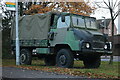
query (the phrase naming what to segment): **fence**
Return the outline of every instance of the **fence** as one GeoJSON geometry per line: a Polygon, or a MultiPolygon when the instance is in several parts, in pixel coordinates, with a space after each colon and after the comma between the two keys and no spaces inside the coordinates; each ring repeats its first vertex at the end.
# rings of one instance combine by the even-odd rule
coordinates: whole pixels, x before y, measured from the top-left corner
{"type": "MultiPolygon", "coordinates": [[[[114,45],[113,50],[113,55],[118,56],[120,56],[120,35],[115,35],[114,38],[114,42],[113,47],[114,45]]],[[[112,42],[112,37],[109,37],[109,41],[112,42]]]]}

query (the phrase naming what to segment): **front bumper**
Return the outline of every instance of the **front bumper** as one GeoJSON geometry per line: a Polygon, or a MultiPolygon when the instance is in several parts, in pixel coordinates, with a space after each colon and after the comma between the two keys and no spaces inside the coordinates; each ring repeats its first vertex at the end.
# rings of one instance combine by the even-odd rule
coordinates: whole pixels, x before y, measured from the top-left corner
{"type": "Polygon", "coordinates": [[[112,55],[112,51],[104,50],[91,49],[82,49],[82,53],[97,53],[105,55],[112,55]]]}

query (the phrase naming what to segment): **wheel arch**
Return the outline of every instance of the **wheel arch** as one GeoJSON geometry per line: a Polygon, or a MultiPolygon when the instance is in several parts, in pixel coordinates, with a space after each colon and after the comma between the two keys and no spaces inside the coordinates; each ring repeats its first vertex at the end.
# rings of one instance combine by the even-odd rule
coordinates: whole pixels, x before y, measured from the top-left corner
{"type": "Polygon", "coordinates": [[[54,52],[57,53],[59,50],[65,48],[63,49],[68,49],[72,51],[70,46],[67,44],[56,44],[54,48],[54,52]]]}

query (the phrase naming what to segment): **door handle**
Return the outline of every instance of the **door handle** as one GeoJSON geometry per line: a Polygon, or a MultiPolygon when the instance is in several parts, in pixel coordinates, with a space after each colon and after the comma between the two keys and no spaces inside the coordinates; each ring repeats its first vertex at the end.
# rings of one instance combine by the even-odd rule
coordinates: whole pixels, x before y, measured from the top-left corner
{"type": "Polygon", "coordinates": [[[48,34],[48,38],[49,40],[53,40],[55,35],[55,33],[53,32],[49,32],[48,34]]]}

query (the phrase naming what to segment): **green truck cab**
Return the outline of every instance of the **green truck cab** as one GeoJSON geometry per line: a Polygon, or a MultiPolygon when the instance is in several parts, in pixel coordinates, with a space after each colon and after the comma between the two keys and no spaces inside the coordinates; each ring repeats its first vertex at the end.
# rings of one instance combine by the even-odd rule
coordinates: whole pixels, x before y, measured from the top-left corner
{"type": "MultiPolygon", "coordinates": [[[[96,23],[96,19],[92,17],[84,16],[70,13],[60,12],[62,13],[48,12],[50,13],[31,15],[23,16],[19,21],[19,28],[20,48],[20,63],[23,64],[31,64],[32,59],[33,55],[35,55],[39,57],[41,56],[44,57],[45,64],[48,66],[53,66],[55,65],[59,67],[64,67],[66,68],[73,67],[74,61],[75,59],[84,61],[83,62],[85,67],[90,68],[98,68],[100,65],[101,61],[100,56],[105,55],[111,55],[112,53],[111,49],[111,45],[108,41],[106,36],[98,31],[97,25],[96,23]]],[[[14,24],[12,28],[11,40],[12,38],[11,45],[14,52],[15,48],[15,28],[14,24]]]]}

